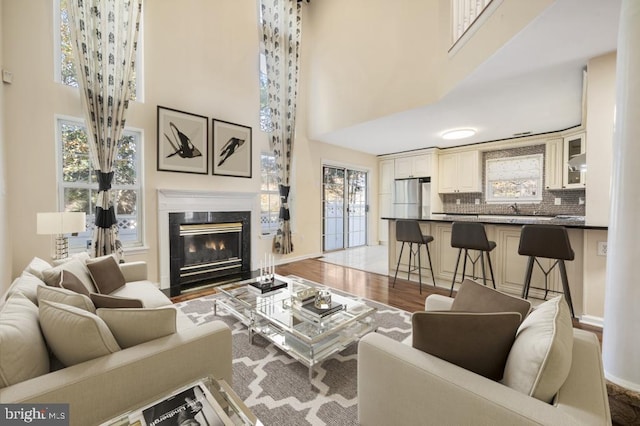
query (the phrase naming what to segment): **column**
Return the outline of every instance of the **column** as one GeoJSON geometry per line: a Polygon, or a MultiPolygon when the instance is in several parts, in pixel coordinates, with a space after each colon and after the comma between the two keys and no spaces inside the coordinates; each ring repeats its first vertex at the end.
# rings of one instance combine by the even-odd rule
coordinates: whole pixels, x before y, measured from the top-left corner
{"type": "Polygon", "coordinates": [[[640,186],[640,99],[640,0],[622,0],[616,67],[616,115],[614,126],[611,208],[607,262],[603,343],[603,359],[606,378],[612,382],[636,392],[640,391],[640,337],[638,330],[640,324],[640,279],[638,261],[640,257],[640,186]]]}

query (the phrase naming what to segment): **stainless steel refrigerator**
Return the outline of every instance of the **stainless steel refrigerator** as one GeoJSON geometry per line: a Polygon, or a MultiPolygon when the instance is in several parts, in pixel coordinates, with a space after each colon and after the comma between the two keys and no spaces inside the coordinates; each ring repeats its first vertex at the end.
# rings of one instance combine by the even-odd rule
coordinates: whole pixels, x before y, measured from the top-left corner
{"type": "Polygon", "coordinates": [[[397,179],[394,183],[394,218],[400,218],[417,219],[422,218],[426,218],[431,214],[430,203],[431,189],[430,178],[413,178],[409,179],[397,179]]]}

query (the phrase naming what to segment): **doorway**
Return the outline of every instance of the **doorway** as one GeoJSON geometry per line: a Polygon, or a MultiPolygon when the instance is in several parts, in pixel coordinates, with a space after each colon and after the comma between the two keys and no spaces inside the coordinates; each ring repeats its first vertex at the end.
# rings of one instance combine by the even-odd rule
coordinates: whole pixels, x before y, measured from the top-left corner
{"type": "Polygon", "coordinates": [[[323,251],[325,252],[367,245],[368,200],[368,173],[365,171],[325,165],[323,170],[323,251]]]}

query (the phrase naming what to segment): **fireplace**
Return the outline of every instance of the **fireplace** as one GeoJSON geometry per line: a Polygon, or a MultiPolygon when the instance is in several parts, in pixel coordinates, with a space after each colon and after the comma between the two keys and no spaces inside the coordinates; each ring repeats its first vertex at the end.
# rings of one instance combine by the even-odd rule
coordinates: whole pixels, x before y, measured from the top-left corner
{"type": "Polygon", "coordinates": [[[169,213],[170,279],[170,295],[175,296],[190,288],[211,284],[249,272],[251,252],[250,247],[250,227],[251,213],[243,211],[231,212],[183,212],[169,213]]]}

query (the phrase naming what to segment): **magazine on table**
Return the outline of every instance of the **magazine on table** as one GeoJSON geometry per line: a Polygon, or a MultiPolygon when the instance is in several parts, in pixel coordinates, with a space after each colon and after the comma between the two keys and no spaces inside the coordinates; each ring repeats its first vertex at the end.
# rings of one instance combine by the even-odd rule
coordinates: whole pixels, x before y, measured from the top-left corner
{"type": "Polygon", "coordinates": [[[173,392],[168,396],[140,409],[134,411],[128,414],[128,424],[135,426],[221,426],[226,424],[218,414],[222,409],[202,381],[198,381],[186,387],[181,388],[173,392]]]}

